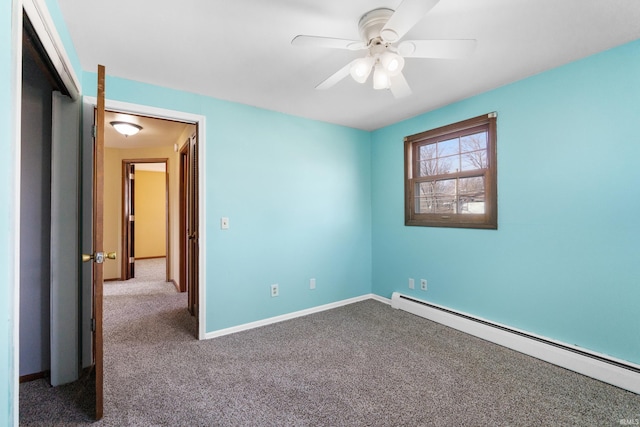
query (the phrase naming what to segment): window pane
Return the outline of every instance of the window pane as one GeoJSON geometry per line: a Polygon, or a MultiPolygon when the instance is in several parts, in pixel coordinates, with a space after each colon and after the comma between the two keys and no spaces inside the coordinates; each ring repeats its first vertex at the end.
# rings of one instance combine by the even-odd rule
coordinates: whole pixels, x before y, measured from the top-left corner
{"type": "Polygon", "coordinates": [[[456,213],[456,179],[451,179],[449,180],[435,181],[435,194],[433,200],[434,207],[433,213],[456,213]]]}
{"type": "Polygon", "coordinates": [[[486,149],[483,151],[479,151],[469,152],[461,155],[461,170],[466,171],[484,169],[488,168],[487,155],[486,149]]]}
{"type": "Polygon", "coordinates": [[[459,171],[460,165],[460,155],[451,156],[438,159],[438,173],[441,174],[454,173],[459,171]]]}
{"type": "Polygon", "coordinates": [[[424,182],[416,184],[415,191],[415,213],[429,214],[438,213],[455,213],[456,209],[456,179],[448,180],[424,182]]]}
{"type": "Polygon", "coordinates": [[[437,160],[426,160],[420,161],[419,168],[419,177],[438,175],[438,171],[437,160]]]}
{"type": "Polygon", "coordinates": [[[418,171],[418,176],[420,177],[437,175],[437,164],[436,147],[434,143],[429,145],[423,145],[419,147],[418,152],[418,163],[417,167],[418,171]]]}
{"type": "Polygon", "coordinates": [[[425,160],[435,159],[436,157],[436,145],[434,144],[430,144],[426,145],[423,145],[419,147],[419,159],[420,161],[425,160]]]}
{"type": "Polygon", "coordinates": [[[487,132],[481,132],[474,134],[465,136],[460,138],[460,144],[462,153],[481,150],[486,150],[487,146],[487,132]]]}
{"type": "Polygon", "coordinates": [[[449,140],[443,141],[437,143],[437,153],[438,157],[443,157],[452,155],[460,153],[459,143],[460,143],[458,138],[454,138],[449,140]]]}
{"type": "Polygon", "coordinates": [[[461,178],[459,181],[459,213],[464,214],[485,214],[485,186],[484,177],[472,177],[470,178],[461,178]]]}
{"type": "Polygon", "coordinates": [[[434,213],[434,203],[435,187],[434,182],[424,182],[416,184],[415,189],[415,213],[434,213]]]}

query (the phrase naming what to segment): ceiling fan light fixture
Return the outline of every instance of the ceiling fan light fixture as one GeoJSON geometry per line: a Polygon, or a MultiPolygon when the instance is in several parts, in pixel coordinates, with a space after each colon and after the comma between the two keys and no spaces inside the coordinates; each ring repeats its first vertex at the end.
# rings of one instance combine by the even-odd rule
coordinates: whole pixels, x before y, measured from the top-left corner
{"type": "Polygon", "coordinates": [[[131,136],[137,134],[141,129],[142,131],[142,126],[135,124],[127,122],[119,121],[113,121],[109,123],[114,127],[114,129],[118,132],[126,137],[131,136]]]}
{"type": "Polygon", "coordinates": [[[378,63],[375,67],[374,71],[373,80],[373,87],[375,90],[390,89],[390,77],[388,73],[387,73],[382,65],[378,63]]]}
{"type": "Polygon", "coordinates": [[[399,5],[396,10],[383,7],[371,10],[361,16],[358,25],[360,41],[322,36],[298,35],[291,41],[293,45],[352,50],[369,50],[364,58],[354,59],[316,86],[319,91],[329,89],[350,74],[356,82],[365,83],[371,73],[373,75],[373,86],[375,90],[389,89],[395,98],[401,98],[411,95],[411,90],[403,73],[406,58],[420,58],[424,59],[441,58],[464,58],[471,54],[477,43],[474,39],[451,39],[435,40],[431,39],[411,40],[402,40],[410,31],[440,0],[398,0],[399,5]]]}
{"type": "Polygon", "coordinates": [[[405,61],[403,57],[393,52],[387,51],[380,56],[380,62],[387,74],[392,77],[397,75],[401,73],[403,69],[405,61]]]}
{"type": "Polygon", "coordinates": [[[373,63],[373,58],[369,56],[354,61],[350,68],[350,73],[352,77],[355,81],[359,83],[363,83],[367,80],[369,75],[370,75],[373,63]]]}

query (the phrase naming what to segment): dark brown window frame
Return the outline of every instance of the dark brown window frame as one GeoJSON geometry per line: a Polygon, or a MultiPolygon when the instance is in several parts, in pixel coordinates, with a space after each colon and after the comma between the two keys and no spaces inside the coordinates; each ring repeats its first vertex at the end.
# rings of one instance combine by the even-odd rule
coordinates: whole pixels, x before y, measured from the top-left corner
{"type": "MultiPolygon", "coordinates": [[[[497,138],[497,113],[490,113],[484,115],[405,137],[404,141],[405,193],[405,225],[410,226],[444,227],[490,229],[497,229],[498,206],[497,201],[497,152],[496,148],[497,138]],[[416,213],[414,204],[416,199],[414,195],[416,183],[421,181],[462,178],[470,174],[463,172],[458,172],[432,176],[427,179],[413,176],[413,171],[416,167],[417,151],[419,147],[432,144],[458,136],[470,130],[484,129],[488,131],[487,144],[487,153],[488,167],[481,173],[485,180],[485,198],[484,213],[480,214],[458,213],[447,214],[435,213],[416,213]]],[[[472,173],[473,176],[479,176],[477,170],[472,173]]]]}

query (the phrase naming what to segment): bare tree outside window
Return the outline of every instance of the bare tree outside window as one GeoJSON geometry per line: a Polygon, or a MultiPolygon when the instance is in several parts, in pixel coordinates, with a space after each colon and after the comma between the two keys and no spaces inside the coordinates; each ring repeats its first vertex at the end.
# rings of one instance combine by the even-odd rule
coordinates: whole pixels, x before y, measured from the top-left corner
{"type": "Polygon", "coordinates": [[[484,228],[497,228],[496,141],[496,118],[494,113],[414,135],[405,138],[405,190],[406,204],[405,221],[407,225],[484,228]]]}

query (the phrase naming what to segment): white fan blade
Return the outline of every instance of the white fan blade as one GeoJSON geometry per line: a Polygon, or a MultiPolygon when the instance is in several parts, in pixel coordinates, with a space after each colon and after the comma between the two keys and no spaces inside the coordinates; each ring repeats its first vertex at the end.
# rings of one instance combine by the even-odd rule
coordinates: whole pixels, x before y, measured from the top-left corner
{"type": "Polygon", "coordinates": [[[365,49],[366,45],[361,41],[343,39],[326,37],[302,35],[297,35],[291,42],[291,44],[296,46],[330,48],[338,49],[357,50],[365,49]]]}
{"type": "Polygon", "coordinates": [[[390,89],[392,93],[396,99],[406,97],[412,94],[412,92],[405,78],[402,73],[398,74],[398,75],[391,77],[390,89]]]}
{"type": "Polygon", "coordinates": [[[332,87],[347,76],[350,75],[350,66],[358,60],[357,58],[356,60],[352,61],[332,75],[322,82],[315,87],[319,90],[324,90],[328,89],[332,87]]]}
{"type": "Polygon", "coordinates": [[[403,0],[380,32],[381,37],[385,42],[392,43],[397,41],[403,37],[407,32],[425,16],[427,12],[433,8],[440,0],[403,0]]]}
{"type": "Polygon", "coordinates": [[[410,58],[431,58],[458,59],[468,57],[476,49],[477,41],[473,39],[460,39],[458,40],[409,40],[401,42],[398,46],[398,51],[400,55],[410,58]]]}

